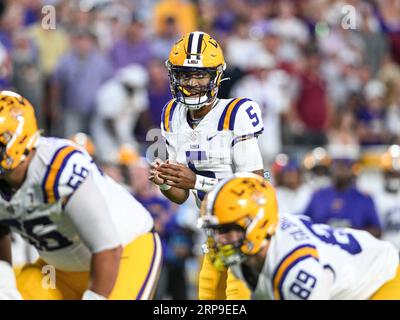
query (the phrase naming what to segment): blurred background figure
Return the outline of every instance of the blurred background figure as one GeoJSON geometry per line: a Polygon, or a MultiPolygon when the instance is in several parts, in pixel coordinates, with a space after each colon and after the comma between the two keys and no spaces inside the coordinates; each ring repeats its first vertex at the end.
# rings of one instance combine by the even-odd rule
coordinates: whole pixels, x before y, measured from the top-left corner
{"type": "Polygon", "coordinates": [[[174,26],[176,24],[177,31],[182,35],[197,29],[197,9],[194,2],[186,0],[161,0],[154,3],[153,12],[153,25],[155,32],[159,34],[169,27],[171,27],[170,23],[173,21],[174,26]]]}
{"type": "Polygon", "coordinates": [[[321,147],[317,147],[310,152],[306,154],[303,160],[304,177],[306,184],[312,193],[331,184],[331,167],[332,160],[328,153],[326,149],[321,147]]]}
{"type": "Polygon", "coordinates": [[[382,156],[381,161],[381,173],[383,182],[379,185],[383,186],[375,193],[374,198],[376,203],[377,209],[382,225],[382,238],[393,243],[398,248],[400,248],[400,167],[400,145],[391,145],[382,156]]]}
{"type": "Polygon", "coordinates": [[[308,188],[303,183],[302,179],[301,168],[297,160],[291,158],[287,155],[282,153],[277,155],[272,166],[272,171],[274,180],[274,184],[276,187],[276,193],[279,206],[279,213],[288,214],[297,214],[302,213],[308,203],[311,195],[308,188]]]}
{"type": "Polygon", "coordinates": [[[147,70],[149,75],[149,84],[148,89],[149,103],[148,116],[151,121],[151,127],[156,128],[160,128],[160,121],[162,112],[165,102],[170,100],[172,97],[170,89],[170,85],[168,75],[165,68],[165,60],[158,60],[156,59],[151,61],[149,66],[147,70]]]}
{"type": "Polygon", "coordinates": [[[328,95],[326,82],[322,77],[320,72],[321,60],[320,52],[313,45],[304,50],[302,58],[303,60],[297,71],[298,81],[298,85],[297,102],[292,114],[292,119],[289,125],[293,135],[292,143],[304,146],[322,146],[326,144],[327,140],[326,133],[330,123],[332,108],[328,95]]]}
{"type": "Polygon", "coordinates": [[[52,86],[52,98],[51,109],[53,125],[50,133],[63,136],[69,136],[77,132],[91,133],[89,128],[96,106],[95,97],[101,85],[111,76],[112,72],[110,64],[103,54],[97,49],[96,40],[92,32],[88,29],[73,29],[71,40],[72,48],[60,60],[53,75],[52,86]]]}
{"type": "Polygon", "coordinates": [[[91,137],[88,135],[82,132],[78,132],[68,138],[78,145],[84,148],[93,159],[95,160],[96,154],[96,148],[94,143],[91,137]]]}
{"type": "Polygon", "coordinates": [[[288,94],[288,85],[289,81],[288,76],[284,71],[275,69],[276,62],[273,56],[266,52],[262,51],[256,52],[248,63],[245,76],[234,85],[231,92],[233,96],[249,96],[260,105],[263,117],[264,128],[264,132],[259,138],[260,150],[262,154],[265,164],[270,163],[278,153],[282,151],[281,122],[281,118],[285,113],[289,111],[290,103],[290,98],[288,94]]]}
{"type": "Polygon", "coordinates": [[[156,59],[165,60],[165,57],[168,57],[171,48],[175,42],[179,40],[182,35],[176,22],[175,18],[173,16],[169,16],[165,18],[164,22],[158,32],[155,36],[152,42],[152,47],[151,48],[153,56],[156,59]]]}
{"type": "Polygon", "coordinates": [[[121,39],[114,44],[110,51],[110,60],[115,71],[131,64],[139,64],[146,67],[152,58],[151,43],[150,38],[149,40],[145,31],[145,25],[143,19],[137,15],[132,15],[130,23],[127,27],[125,34],[121,39]]]}
{"type": "MultiPolygon", "coordinates": [[[[97,111],[93,123],[93,136],[98,148],[98,156],[101,162],[117,162],[121,145],[130,145],[138,154],[140,148],[134,135],[134,131],[138,121],[144,121],[142,116],[149,106],[147,90],[148,74],[146,70],[140,65],[134,64],[120,69],[115,76],[100,87],[97,93],[96,101],[97,111]]],[[[146,128],[150,125],[143,124],[146,128]]]]}
{"type": "Polygon", "coordinates": [[[308,216],[317,223],[322,223],[337,227],[349,227],[368,231],[378,239],[381,235],[381,226],[374,202],[370,196],[360,191],[356,185],[356,178],[360,170],[358,162],[358,151],[351,148],[344,148],[338,145],[336,149],[329,152],[332,159],[331,171],[332,177],[332,185],[321,189],[317,191],[313,194],[310,202],[303,213],[308,216]]]}
{"type": "Polygon", "coordinates": [[[388,135],[387,128],[385,124],[385,118],[386,108],[385,101],[386,87],[380,80],[370,80],[366,85],[364,89],[365,102],[365,106],[361,107],[357,114],[358,126],[358,135],[361,145],[367,146],[384,144],[387,140],[388,135]]]}

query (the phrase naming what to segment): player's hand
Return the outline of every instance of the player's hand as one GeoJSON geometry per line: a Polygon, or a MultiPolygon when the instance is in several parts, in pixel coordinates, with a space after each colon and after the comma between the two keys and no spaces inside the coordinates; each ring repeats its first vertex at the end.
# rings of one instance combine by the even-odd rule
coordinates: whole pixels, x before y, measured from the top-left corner
{"type": "Polygon", "coordinates": [[[159,166],[157,170],[159,173],[159,177],[163,179],[167,185],[178,188],[187,190],[194,189],[196,181],[196,174],[192,170],[185,166],[181,164],[164,163],[159,166]]]}
{"type": "Polygon", "coordinates": [[[162,179],[159,175],[158,169],[160,165],[164,163],[161,159],[157,159],[151,163],[149,174],[150,172],[149,179],[150,181],[157,185],[161,185],[165,183],[164,179],[162,179]]]}

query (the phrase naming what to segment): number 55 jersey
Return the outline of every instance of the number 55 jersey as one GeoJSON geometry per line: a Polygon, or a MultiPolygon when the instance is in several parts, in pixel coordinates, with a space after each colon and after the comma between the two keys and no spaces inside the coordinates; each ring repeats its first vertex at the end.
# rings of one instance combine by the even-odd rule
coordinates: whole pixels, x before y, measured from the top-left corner
{"type": "Polygon", "coordinates": [[[375,238],[367,232],[345,228],[332,228],[328,225],[314,224],[305,216],[290,216],[280,216],[279,225],[275,235],[271,238],[265,261],[261,272],[257,278],[249,277],[249,271],[245,266],[236,265],[231,269],[239,278],[245,280],[252,289],[255,299],[278,299],[282,300],[305,299],[341,299],[362,300],[371,298],[377,290],[390,280],[394,278],[399,267],[399,252],[392,244],[375,238]]]}
{"type": "Polygon", "coordinates": [[[119,238],[114,241],[124,246],[132,241],[137,237],[151,230],[153,226],[153,221],[150,215],[143,206],[136,201],[130,193],[103,173],[84,150],[69,140],[41,137],[30,163],[25,180],[20,188],[13,194],[8,193],[4,185],[0,190],[0,225],[18,233],[38,250],[40,257],[48,264],[52,265],[57,269],[70,272],[76,272],[89,271],[92,252],[84,243],[95,236],[97,221],[88,221],[85,217],[85,212],[81,212],[79,220],[86,224],[85,228],[76,228],[76,222],[64,213],[64,208],[70,198],[89,174],[93,177],[93,181],[100,192],[101,199],[111,218],[110,233],[114,232],[119,238]],[[86,230],[85,234],[80,234],[79,230],[86,230]]]}

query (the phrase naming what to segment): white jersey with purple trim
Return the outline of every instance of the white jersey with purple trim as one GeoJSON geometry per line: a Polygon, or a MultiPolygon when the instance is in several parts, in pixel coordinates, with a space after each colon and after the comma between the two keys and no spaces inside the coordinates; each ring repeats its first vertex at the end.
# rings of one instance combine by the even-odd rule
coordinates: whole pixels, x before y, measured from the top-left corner
{"type": "Polygon", "coordinates": [[[249,274],[244,266],[236,265],[231,268],[234,274],[247,282],[249,287],[253,290],[253,299],[280,299],[284,300],[301,299],[325,299],[336,300],[340,299],[357,300],[367,299],[385,283],[394,277],[399,266],[399,252],[391,243],[379,240],[375,238],[367,232],[345,228],[334,228],[321,224],[313,224],[308,217],[302,216],[285,215],[280,217],[279,223],[276,233],[271,239],[263,268],[257,280],[252,279],[244,274],[249,274]]]}
{"type": "Polygon", "coordinates": [[[374,200],[379,216],[382,226],[382,239],[393,243],[400,251],[400,192],[395,193],[391,193],[385,190],[382,185],[382,188],[374,193],[374,200]]]}
{"type": "MultiPolygon", "coordinates": [[[[220,179],[226,178],[239,171],[255,171],[263,168],[261,154],[251,154],[240,142],[258,137],[263,131],[263,123],[260,108],[256,102],[245,98],[236,98],[232,99],[217,99],[213,107],[193,130],[188,121],[188,109],[182,104],[173,99],[166,104],[162,112],[161,129],[166,142],[169,160],[186,165],[197,174],[208,177],[220,179]],[[234,156],[233,147],[238,148],[243,147],[241,159],[234,156]],[[253,161],[259,157],[260,161],[253,161]]],[[[204,192],[194,191],[198,203],[204,198],[204,192]]]]}
{"type": "MultiPolygon", "coordinates": [[[[41,137],[35,153],[30,163],[25,181],[15,194],[11,198],[3,189],[0,199],[0,224],[18,233],[35,247],[44,261],[58,269],[65,271],[90,271],[90,262],[92,254],[81,238],[69,217],[65,215],[64,207],[68,199],[77,189],[89,174],[93,176],[96,186],[104,199],[122,245],[128,244],[140,235],[150,231],[153,226],[153,221],[147,210],[127,191],[109,177],[103,174],[90,157],[84,150],[69,140],[41,137]]],[[[94,226],[97,221],[93,221],[94,226]]]]}

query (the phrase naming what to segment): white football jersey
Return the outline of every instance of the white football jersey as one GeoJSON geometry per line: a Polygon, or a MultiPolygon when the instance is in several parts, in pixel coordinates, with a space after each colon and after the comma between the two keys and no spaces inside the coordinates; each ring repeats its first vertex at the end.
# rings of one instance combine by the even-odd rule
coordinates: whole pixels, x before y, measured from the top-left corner
{"type": "MultiPolygon", "coordinates": [[[[232,155],[233,146],[240,147],[239,142],[259,136],[263,131],[263,125],[260,108],[256,102],[245,98],[238,98],[234,99],[218,99],[212,108],[193,130],[188,122],[188,110],[185,106],[174,99],[167,103],[162,112],[161,130],[166,142],[168,154],[171,161],[187,165],[191,170],[200,175],[213,178],[221,179],[231,176],[233,172],[244,171],[249,172],[262,169],[262,162],[260,153],[260,163],[248,162],[250,164],[236,163],[232,155]]],[[[243,149],[243,157],[249,159],[257,158],[257,155],[249,154],[243,149]]],[[[202,199],[206,193],[194,191],[198,201],[202,199]]]]}
{"type": "MultiPolygon", "coordinates": [[[[253,290],[255,299],[337,299],[362,300],[367,299],[386,282],[394,277],[399,264],[399,252],[391,243],[375,239],[369,232],[344,228],[334,228],[321,224],[313,224],[308,217],[287,215],[280,217],[278,228],[270,243],[262,271],[256,280],[251,283],[246,281],[253,290]]],[[[239,278],[245,280],[246,267],[235,265],[231,269],[239,278]]]]}
{"type": "MultiPolygon", "coordinates": [[[[102,172],[84,150],[69,140],[41,137],[36,151],[30,163],[25,181],[15,194],[10,198],[3,190],[0,199],[0,223],[9,227],[13,231],[18,233],[35,247],[44,261],[58,269],[65,271],[90,271],[91,252],[82,240],[72,222],[64,212],[66,201],[77,189],[90,172],[105,201],[122,245],[128,244],[138,236],[151,230],[153,226],[153,220],[145,208],[127,191],[102,172]]],[[[96,220],[92,224],[96,226],[96,220]]],[[[83,235],[87,237],[91,235],[83,235]]]]}
{"type": "Polygon", "coordinates": [[[313,191],[308,185],[302,184],[299,188],[295,190],[282,186],[276,187],[276,194],[277,198],[279,213],[290,214],[303,214],[303,213],[312,197],[313,191]]]}
{"type": "Polygon", "coordinates": [[[392,243],[400,250],[400,193],[390,193],[386,191],[383,188],[374,194],[374,200],[380,219],[382,226],[382,239],[388,241],[392,243]]]}

